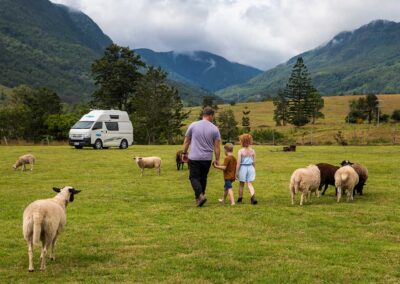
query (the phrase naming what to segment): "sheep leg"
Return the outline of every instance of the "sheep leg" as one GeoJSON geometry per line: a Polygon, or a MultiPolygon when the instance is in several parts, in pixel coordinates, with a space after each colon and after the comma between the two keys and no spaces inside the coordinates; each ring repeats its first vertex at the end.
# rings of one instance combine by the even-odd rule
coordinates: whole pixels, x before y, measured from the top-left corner
{"type": "Polygon", "coordinates": [[[25,165],[26,164],[22,164],[21,170],[24,171],[26,170],[25,165]]]}
{"type": "MultiPolygon", "coordinates": [[[[322,195],[325,195],[325,193],[328,187],[328,184],[325,184],[324,191],[323,189],[322,195]]],[[[318,189],[321,190],[322,186],[318,189]]]]}
{"type": "Polygon", "coordinates": [[[41,266],[40,268],[43,272],[46,268],[46,257],[47,251],[51,243],[51,242],[46,240],[43,245],[42,249],[41,260],[41,266]]]}
{"type": "Polygon", "coordinates": [[[51,252],[50,259],[54,261],[55,259],[55,246],[58,235],[56,235],[53,240],[51,244],[51,252]]]}
{"type": "Polygon", "coordinates": [[[342,192],[342,188],[340,187],[338,187],[337,190],[337,202],[340,202],[342,192]]]}
{"type": "Polygon", "coordinates": [[[28,252],[29,262],[29,266],[28,270],[29,272],[33,272],[34,271],[33,260],[33,238],[31,238],[27,241],[28,247],[28,252]]]}
{"type": "Polygon", "coordinates": [[[302,207],[304,199],[305,195],[303,191],[301,194],[300,206],[301,205],[302,207]]]}
{"type": "Polygon", "coordinates": [[[143,175],[144,169],[142,167],[141,170],[141,178],[143,175]]]}
{"type": "Polygon", "coordinates": [[[157,171],[158,176],[160,176],[161,172],[161,167],[159,167],[158,166],[157,171]]]}
{"type": "Polygon", "coordinates": [[[312,198],[313,192],[309,191],[308,194],[309,197],[308,200],[311,204],[312,202],[312,198]]]}
{"type": "Polygon", "coordinates": [[[30,170],[33,171],[33,163],[30,163],[30,170]]]}
{"type": "Polygon", "coordinates": [[[293,206],[294,204],[294,189],[292,189],[291,192],[291,200],[293,206]]]}

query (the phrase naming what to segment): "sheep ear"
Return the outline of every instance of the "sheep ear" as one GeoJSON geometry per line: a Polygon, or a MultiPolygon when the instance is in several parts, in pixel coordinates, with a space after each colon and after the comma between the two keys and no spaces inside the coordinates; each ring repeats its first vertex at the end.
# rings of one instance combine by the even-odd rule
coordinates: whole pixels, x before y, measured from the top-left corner
{"type": "Polygon", "coordinates": [[[57,192],[58,194],[61,190],[61,189],[56,187],[53,187],[53,191],[57,192]]]}
{"type": "Polygon", "coordinates": [[[81,192],[81,190],[77,190],[74,188],[69,188],[69,192],[72,194],[79,194],[77,193],[81,192]]]}

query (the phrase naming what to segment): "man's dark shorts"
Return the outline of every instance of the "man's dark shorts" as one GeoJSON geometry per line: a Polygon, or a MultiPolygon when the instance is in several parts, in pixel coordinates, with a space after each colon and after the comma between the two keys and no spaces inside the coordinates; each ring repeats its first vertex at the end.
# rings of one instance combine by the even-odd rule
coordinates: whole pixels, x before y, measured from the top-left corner
{"type": "Polygon", "coordinates": [[[232,182],[234,181],[230,180],[225,180],[224,188],[225,190],[232,189],[232,182]]]}

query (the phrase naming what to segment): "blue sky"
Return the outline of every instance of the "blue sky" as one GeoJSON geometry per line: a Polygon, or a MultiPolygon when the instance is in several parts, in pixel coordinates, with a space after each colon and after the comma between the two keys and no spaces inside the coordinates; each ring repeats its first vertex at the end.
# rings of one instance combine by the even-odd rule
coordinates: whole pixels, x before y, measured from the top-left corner
{"type": "Polygon", "coordinates": [[[330,40],[333,36],[342,31],[355,29],[376,19],[384,19],[400,22],[400,5],[399,0],[233,0],[50,0],[55,3],[61,3],[82,11],[88,15],[118,44],[135,48],[148,48],[158,51],[169,51],[188,52],[196,50],[206,50],[225,57],[229,60],[254,66],[265,70],[285,61],[291,57],[307,50],[317,47],[330,40]]]}

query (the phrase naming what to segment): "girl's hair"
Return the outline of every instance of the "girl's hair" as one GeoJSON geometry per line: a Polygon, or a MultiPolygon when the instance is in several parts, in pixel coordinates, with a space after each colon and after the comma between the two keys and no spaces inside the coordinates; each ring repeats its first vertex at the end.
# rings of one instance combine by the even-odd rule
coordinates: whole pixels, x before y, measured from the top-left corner
{"type": "Polygon", "coordinates": [[[247,147],[251,145],[252,145],[253,139],[253,137],[249,134],[242,134],[241,136],[240,134],[239,140],[240,138],[240,142],[243,147],[247,147]]]}

